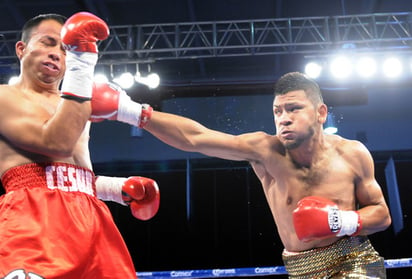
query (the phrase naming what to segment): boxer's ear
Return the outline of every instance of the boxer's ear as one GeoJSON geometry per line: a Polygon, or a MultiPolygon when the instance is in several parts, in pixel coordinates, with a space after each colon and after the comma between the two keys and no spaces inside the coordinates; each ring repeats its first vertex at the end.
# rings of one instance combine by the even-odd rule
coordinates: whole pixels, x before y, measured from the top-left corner
{"type": "Polygon", "coordinates": [[[15,46],[15,49],[16,55],[20,61],[24,53],[24,51],[26,47],[26,43],[25,43],[22,41],[18,41],[15,46]]]}
{"type": "Polygon", "coordinates": [[[318,117],[317,116],[318,121],[320,124],[324,124],[326,122],[328,114],[328,110],[326,105],[324,104],[320,104],[318,107],[317,111],[318,117]]]}

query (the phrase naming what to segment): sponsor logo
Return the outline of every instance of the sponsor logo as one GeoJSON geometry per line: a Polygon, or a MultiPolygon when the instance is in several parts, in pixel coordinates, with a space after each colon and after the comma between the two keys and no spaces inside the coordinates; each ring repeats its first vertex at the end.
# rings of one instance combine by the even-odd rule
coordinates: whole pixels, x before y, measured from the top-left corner
{"type": "Polygon", "coordinates": [[[76,50],[78,47],[79,46],[67,44],[63,44],[64,49],[68,51],[76,51],[76,50]]]}
{"type": "Polygon", "coordinates": [[[278,268],[276,267],[259,267],[255,268],[255,273],[258,274],[264,273],[267,274],[274,274],[278,273],[278,268]]]}
{"type": "Polygon", "coordinates": [[[331,232],[335,233],[340,231],[341,227],[341,221],[339,209],[336,207],[330,207],[328,213],[328,221],[331,232]]]}
{"type": "Polygon", "coordinates": [[[58,189],[67,192],[80,192],[88,194],[94,196],[93,185],[93,176],[91,172],[86,170],[77,168],[70,166],[56,166],[53,165],[45,167],[47,186],[50,189],[58,189]]]}
{"type": "Polygon", "coordinates": [[[171,271],[170,273],[170,277],[191,277],[193,272],[195,271],[171,271]]]}
{"type": "Polygon", "coordinates": [[[213,269],[212,272],[213,275],[216,276],[227,275],[232,274],[236,274],[236,270],[234,269],[213,269]]]}

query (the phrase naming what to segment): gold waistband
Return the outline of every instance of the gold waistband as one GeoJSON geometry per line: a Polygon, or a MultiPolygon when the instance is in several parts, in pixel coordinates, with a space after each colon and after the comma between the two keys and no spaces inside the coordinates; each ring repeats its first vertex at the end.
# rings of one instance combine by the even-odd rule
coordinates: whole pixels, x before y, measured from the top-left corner
{"type": "Polygon", "coordinates": [[[282,255],[285,266],[291,278],[327,278],[335,274],[342,274],[347,275],[352,274],[361,275],[378,274],[380,279],[385,277],[384,261],[375,250],[366,236],[359,236],[355,237],[345,237],[339,240],[335,243],[326,247],[318,248],[300,252],[289,252],[285,250],[282,255]]]}

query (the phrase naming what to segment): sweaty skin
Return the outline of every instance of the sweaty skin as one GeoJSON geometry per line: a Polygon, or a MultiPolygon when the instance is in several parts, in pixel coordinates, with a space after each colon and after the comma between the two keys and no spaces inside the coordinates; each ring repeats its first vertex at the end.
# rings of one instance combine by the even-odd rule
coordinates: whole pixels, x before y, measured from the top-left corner
{"type": "Polygon", "coordinates": [[[166,113],[154,111],[145,129],[169,145],[186,151],[202,153],[206,155],[231,160],[248,160],[261,183],[284,246],[289,251],[302,251],[317,247],[327,246],[339,239],[335,237],[307,242],[302,242],[297,238],[292,219],[292,213],[301,198],[311,195],[325,197],[335,202],[341,210],[356,210],[358,205],[363,225],[360,234],[365,235],[384,230],[390,225],[391,219],[380,187],[374,177],[374,165],[371,155],[364,145],[357,141],[348,140],[336,135],[324,135],[323,126],[327,116],[327,107],[323,103],[316,106],[307,98],[304,90],[296,90],[275,97],[273,107],[277,135],[270,135],[264,132],[247,133],[236,136],[209,129],[190,119],[166,113]]]}
{"type": "Polygon", "coordinates": [[[18,82],[13,85],[0,85],[0,93],[0,149],[0,175],[13,166],[39,161],[72,163],[84,167],[91,168],[88,146],[89,125],[87,122],[90,116],[90,102],[81,103],[60,98],[59,86],[65,71],[65,52],[61,44],[60,33],[62,25],[53,20],[45,20],[33,32],[32,38],[26,43],[19,41],[16,45],[16,53],[21,62],[21,74],[18,82]],[[61,110],[56,110],[59,105],[61,110]],[[69,114],[71,119],[66,119],[69,114]],[[61,133],[62,129],[66,133],[61,133]]]}
{"type": "MultiPolygon", "coordinates": [[[[0,255],[0,278],[20,277],[57,278],[136,278],[136,273],[131,256],[107,206],[99,198],[99,190],[96,184],[96,177],[92,169],[88,147],[89,130],[91,111],[90,92],[96,54],[81,51],[76,54],[63,49],[62,40],[70,36],[80,44],[87,43],[92,45],[97,43],[90,31],[79,28],[61,37],[61,31],[65,23],[65,17],[54,13],[35,16],[24,24],[22,31],[22,39],[15,44],[16,54],[20,62],[20,75],[17,84],[0,86],[0,173],[6,193],[0,197],[0,255]],[[67,87],[62,86],[66,92],[61,93],[59,89],[64,75],[67,87]],[[71,80],[66,78],[80,72],[78,86],[76,77],[71,80]],[[80,30],[86,31],[73,34],[80,30]]],[[[85,26],[90,26],[88,19],[80,18],[85,26]]],[[[71,18],[78,18],[78,14],[74,14],[71,18]]]]}

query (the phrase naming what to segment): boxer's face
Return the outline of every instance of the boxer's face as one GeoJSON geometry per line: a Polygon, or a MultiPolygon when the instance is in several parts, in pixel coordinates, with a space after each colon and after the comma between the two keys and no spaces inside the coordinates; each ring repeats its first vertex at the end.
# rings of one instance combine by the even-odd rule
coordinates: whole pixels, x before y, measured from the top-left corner
{"type": "Polygon", "coordinates": [[[22,69],[34,78],[46,84],[59,84],[63,77],[66,68],[65,65],[65,52],[62,46],[60,36],[61,24],[53,20],[45,20],[33,29],[30,39],[27,43],[19,42],[16,45],[16,52],[22,64],[22,69]]]}
{"type": "Polygon", "coordinates": [[[307,97],[303,90],[295,90],[282,95],[277,95],[274,100],[273,106],[274,116],[277,133],[277,135],[284,146],[288,149],[293,149],[299,147],[304,142],[313,136],[319,124],[317,110],[311,101],[307,97]]]}

